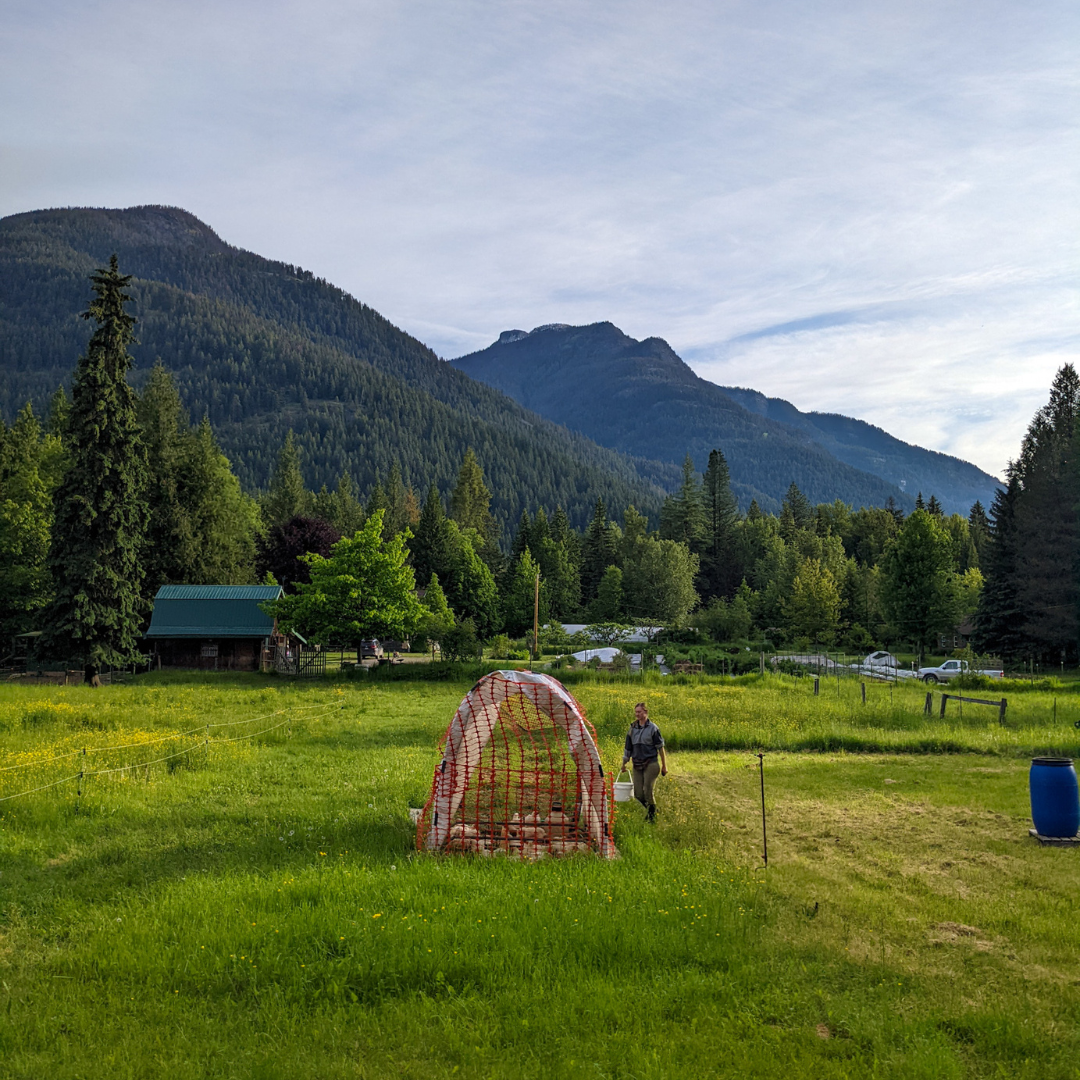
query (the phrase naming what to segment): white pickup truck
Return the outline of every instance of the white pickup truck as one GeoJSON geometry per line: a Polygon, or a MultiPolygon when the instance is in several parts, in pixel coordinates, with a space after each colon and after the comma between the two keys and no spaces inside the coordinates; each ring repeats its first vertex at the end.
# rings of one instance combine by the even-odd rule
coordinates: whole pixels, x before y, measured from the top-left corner
{"type": "Polygon", "coordinates": [[[946,661],[938,667],[920,667],[917,672],[917,677],[926,683],[933,684],[947,681],[967,673],[982,675],[992,678],[1003,678],[1004,672],[1000,669],[971,669],[966,661],[953,659],[946,661]]]}

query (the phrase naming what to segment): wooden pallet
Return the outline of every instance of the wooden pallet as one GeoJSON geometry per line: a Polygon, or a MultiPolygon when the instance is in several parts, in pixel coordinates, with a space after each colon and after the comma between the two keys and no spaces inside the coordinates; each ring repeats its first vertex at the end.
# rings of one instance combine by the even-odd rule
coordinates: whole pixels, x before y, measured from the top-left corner
{"type": "Polygon", "coordinates": [[[1042,846],[1050,846],[1070,848],[1080,847],[1080,837],[1076,836],[1070,837],[1049,837],[1041,835],[1033,828],[1029,830],[1029,836],[1036,838],[1042,846]]]}

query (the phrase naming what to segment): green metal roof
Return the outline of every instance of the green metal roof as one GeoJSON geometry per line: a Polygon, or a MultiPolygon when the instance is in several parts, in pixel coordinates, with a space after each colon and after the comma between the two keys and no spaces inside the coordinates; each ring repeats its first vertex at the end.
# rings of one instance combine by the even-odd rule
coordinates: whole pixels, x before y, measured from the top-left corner
{"type": "Polygon", "coordinates": [[[256,600],[260,602],[276,599],[283,593],[281,587],[276,585],[164,585],[159,588],[155,600],[175,600],[179,599],[202,600],[256,600]]]}
{"type": "Polygon", "coordinates": [[[145,637],[163,638],[193,637],[204,638],[263,638],[271,635],[275,619],[260,610],[259,604],[279,598],[283,591],[279,586],[215,586],[167,585],[160,588],[155,599],[152,620],[145,637]]]}

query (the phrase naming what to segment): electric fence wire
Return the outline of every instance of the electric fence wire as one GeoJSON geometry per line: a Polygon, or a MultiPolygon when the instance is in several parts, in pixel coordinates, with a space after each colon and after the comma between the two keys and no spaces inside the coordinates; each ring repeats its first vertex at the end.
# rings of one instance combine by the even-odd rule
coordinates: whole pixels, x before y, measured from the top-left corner
{"type": "MultiPolygon", "coordinates": [[[[4,772],[33,767],[76,756],[143,746],[148,746],[212,729],[248,724],[289,711],[296,713],[321,708],[327,709],[332,706],[320,705],[290,707],[243,720],[206,724],[184,731],[160,736],[156,738],[133,743],[78,749],[48,758],[0,767],[0,772],[4,772]]],[[[235,740],[218,740],[222,741],[237,741],[235,740]]]]}
{"type": "MultiPolygon", "coordinates": [[[[89,772],[83,771],[39,787],[0,797],[1,802],[40,792],[69,782],[142,768],[174,759],[211,744],[209,739],[197,742],[175,753],[151,760],[89,772]]],[[[209,728],[235,726],[289,711],[285,709],[243,721],[225,722],[213,725],[206,725],[181,733],[142,743],[127,744],[122,747],[95,748],[99,750],[125,748],[147,745],[169,738],[179,738],[196,731],[202,732],[209,728]]],[[[292,723],[292,716],[279,723],[249,734],[223,739],[214,739],[212,744],[216,745],[253,739],[292,723]]],[[[304,706],[299,711],[318,709],[329,712],[335,705],[304,706]]],[[[36,765],[72,755],[61,755],[57,758],[45,759],[45,762],[31,762],[36,765]]],[[[74,753],[81,754],[85,752],[80,750],[74,753]]]]}

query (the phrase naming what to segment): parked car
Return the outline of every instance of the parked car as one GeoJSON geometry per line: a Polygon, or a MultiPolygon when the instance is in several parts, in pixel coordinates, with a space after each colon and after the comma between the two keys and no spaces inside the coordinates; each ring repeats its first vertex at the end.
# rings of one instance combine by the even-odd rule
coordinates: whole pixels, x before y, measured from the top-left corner
{"type": "Polygon", "coordinates": [[[359,655],[361,660],[370,658],[381,659],[384,653],[383,647],[378,639],[372,639],[368,640],[361,640],[359,648],[359,655]]]}
{"type": "Polygon", "coordinates": [[[966,661],[952,659],[936,667],[919,667],[917,677],[929,685],[948,681],[963,674],[971,673],[999,679],[1004,677],[1004,671],[1000,669],[972,669],[966,661]]]}

